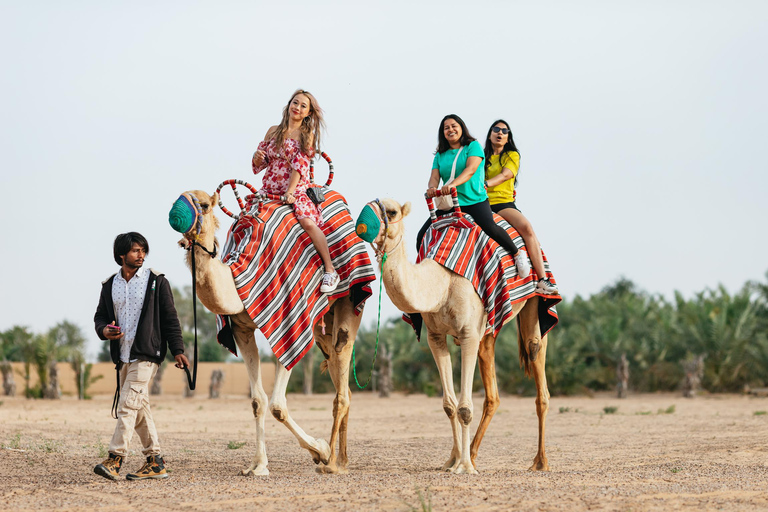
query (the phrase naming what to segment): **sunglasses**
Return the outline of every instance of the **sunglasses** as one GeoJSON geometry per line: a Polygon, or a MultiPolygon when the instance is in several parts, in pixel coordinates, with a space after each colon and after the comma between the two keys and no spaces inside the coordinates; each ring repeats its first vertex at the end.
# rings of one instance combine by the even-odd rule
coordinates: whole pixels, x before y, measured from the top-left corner
{"type": "Polygon", "coordinates": [[[500,132],[504,135],[508,134],[510,131],[509,129],[505,128],[501,128],[499,127],[495,126],[492,128],[492,132],[494,133],[498,133],[500,132]]]}

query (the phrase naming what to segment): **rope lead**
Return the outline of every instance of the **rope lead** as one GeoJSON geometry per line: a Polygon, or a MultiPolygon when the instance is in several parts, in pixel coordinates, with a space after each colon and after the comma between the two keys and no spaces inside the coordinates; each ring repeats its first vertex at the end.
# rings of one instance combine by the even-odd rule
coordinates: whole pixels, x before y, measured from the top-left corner
{"type": "Polygon", "coordinates": [[[387,253],[383,253],[381,258],[380,281],[380,286],[378,306],[377,328],[376,332],[375,351],[371,366],[371,373],[367,381],[364,385],[360,385],[357,376],[356,371],[355,348],[353,345],[352,357],[353,373],[355,382],[359,389],[364,389],[367,387],[371,380],[375,362],[377,355],[379,340],[380,321],[381,311],[381,302],[383,282],[383,267],[384,263],[387,259],[387,253]]]}

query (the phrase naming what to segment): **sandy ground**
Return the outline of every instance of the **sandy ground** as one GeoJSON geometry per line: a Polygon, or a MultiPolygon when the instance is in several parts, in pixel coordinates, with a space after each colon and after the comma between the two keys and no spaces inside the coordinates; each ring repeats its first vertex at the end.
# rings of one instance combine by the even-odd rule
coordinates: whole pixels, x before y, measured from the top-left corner
{"type": "MultiPolygon", "coordinates": [[[[439,398],[397,395],[385,400],[367,393],[354,393],[350,421],[350,470],[348,475],[319,475],[309,456],[286,429],[271,417],[267,417],[267,447],[271,474],[266,477],[238,477],[252,456],[254,427],[249,399],[240,396],[221,399],[154,397],[153,408],[171,477],[167,480],[110,482],[93,474],[92,469],[103,457],[115,423],[109,416],[111,396],[82,402],[71,399],[48,401],[0,397],[0,510],[127,510],[131,509],[212,510],[431,510],[638,510],[768,510],[768,413],[768,399],[739,396],[710,396],[688,400],[676,395],[639,395],[622,401],[611,396],[552,398],[547,425],[547,449],[551,473],[527,472],[536,451],[537,425],[533,398],[504,397],[485,438],[478,459],[480,475],[451,475],[438,470],[450,453],[450,427],[439,398]],[[613,415],[604,413],[604,407],[619,407],[613,415]],[[245,443],[240,449],[229,449],[230,443],[245,443]]],[[[310,435],[328,438],[331,429],[332,395],[291,396],[288,403],[294,418],[310,435]]],[[[122,473],[133,471],[143,464],[137,437],[122,473]]],[[[474,429],[480,416],[482,397],[476,396],[474,429]]]]}

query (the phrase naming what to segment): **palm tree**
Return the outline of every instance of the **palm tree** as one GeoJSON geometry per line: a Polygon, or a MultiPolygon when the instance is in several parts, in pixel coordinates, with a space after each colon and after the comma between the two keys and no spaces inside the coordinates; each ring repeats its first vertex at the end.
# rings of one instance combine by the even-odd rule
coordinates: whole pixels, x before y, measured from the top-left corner
{"type": "Polygon", "coordinates": [[[67,321],[63,321],[54,326],[44,335],[38,335],[34,337],[35,352],[34,357],[34,364],[38,374],[41,394],[42,398],[55,399],[60,398],[60,390],[58,382],[57,362],[67,359],[72,360],[79,358],[83,360],[83,352],[85,344],[85,339],[79,327],[67,321]]]}

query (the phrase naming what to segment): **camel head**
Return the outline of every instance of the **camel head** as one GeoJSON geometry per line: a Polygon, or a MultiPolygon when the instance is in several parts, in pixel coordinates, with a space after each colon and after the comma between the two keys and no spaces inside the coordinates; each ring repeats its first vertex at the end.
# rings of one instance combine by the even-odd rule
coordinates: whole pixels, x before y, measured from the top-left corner
{"type": "Polygon", "coordinates": [[[360,238],[377,246],[380,251],[387,252],[399,244],[404,235],[404,227],[401,222],[410,212],[412,203],[408,202],[402,205],[391,199],[370,201],[359,214],[356,226],[356,232],[360,238]]]}
{"type": "Polygon", "coordinates": [[[169,213],[169,222],[172,228],[184,235],[178,244],[184,248],[188,248],[190,240],[203,239],[209,236],[212,237],[219,226],[219,221],[212,212],[219,199],[217,192],[212,196],[201,190],[190,190],[182,194],[173,205],[169,213]]]}

